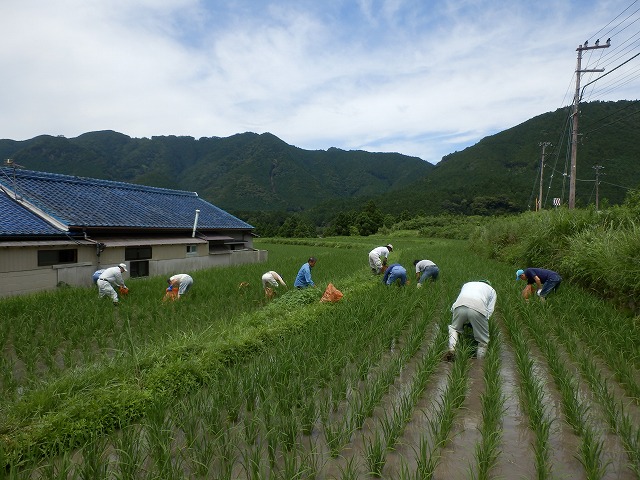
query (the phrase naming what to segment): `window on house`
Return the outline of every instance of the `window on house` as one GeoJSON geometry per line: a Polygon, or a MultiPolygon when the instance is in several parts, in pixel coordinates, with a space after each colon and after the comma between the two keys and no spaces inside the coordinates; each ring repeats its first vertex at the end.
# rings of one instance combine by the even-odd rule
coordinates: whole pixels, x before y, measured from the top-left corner
{"type": "Polygon", "coordinates": [[[149,262],[148,260],[152,258],[152,250],[151,246],[138,246],[134,247],[125,247],[125,260],[129,261],[129,273],[132,278],[149,276],[149,262]]]}
{"type": "Polygon", "coordinates": [[[209,253],[211,254],[228,253],[229,251],[229,247],[222,242],[218,241],[210,241],[209,244],[209,253]]]}
{"type": "Polygon", "coordinates": [[[197,255],[197,245],[187,245],[186,248],[186,252],[187,256],[190,256],[197,255]]]}
{"type": "Polygon", "coordinates": [[[50,266],[60,264],[68,264],[77,263],[77,249],[63,249],[59,250],[38,250],[38,266],[50,266]]]}
{"type": "Polygon", "coordinates": [[[133,261],[147,259],[152,259],[152,246],[137,246],[135,247],[126,247],[125,252],[125,260],[129,261],[133,261]]]}
{"type": "Polygon", "coordinates": [[[141,277],[145,277],[149,276],[149,262],[145,260],[139,261],[131,261],[129,265],[129,273],[130,277],[134,278],[141,277]]]}

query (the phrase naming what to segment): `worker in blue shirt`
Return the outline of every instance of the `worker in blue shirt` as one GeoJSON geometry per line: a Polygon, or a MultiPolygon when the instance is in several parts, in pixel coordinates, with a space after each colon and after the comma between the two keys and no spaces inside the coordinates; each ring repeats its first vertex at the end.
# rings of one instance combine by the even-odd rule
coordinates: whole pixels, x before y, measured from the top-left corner
{"type": "Polygon", "coordinates": [[[318,260],[314,257],[310,257],[307,262],[302,265],[300,269],[295,280],[294,285],[297,288],[305,288],[310,286],[314,287],[316,286],[312,280],[311,275],[311,270],[315,265],[318,260]]]}
{"type": "Polygon", "coordinates": [[[382,282],[387,285],[391,285],[397,281],[399,281],[400,286],[404,286],[407,281],[407,273],[405,268],[401,265],[397,263],[389,265],[383,276],[382,282]]]}

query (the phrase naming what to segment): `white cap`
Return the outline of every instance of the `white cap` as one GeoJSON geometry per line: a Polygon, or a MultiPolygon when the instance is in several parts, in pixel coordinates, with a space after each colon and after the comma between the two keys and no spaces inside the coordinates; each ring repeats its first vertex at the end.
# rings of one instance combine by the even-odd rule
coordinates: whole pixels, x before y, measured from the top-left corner
{"type": "Polygon", "coordinates": [[[387,249],[391,251],[392,249],[393,251],[393,246],[392,244],[388,244],[387,243],[386,248],[389,248],[387,249]]]}
{"type": "Polygon", "coordinates": [[[121,263],[120,265],[119,263],[119,267],[123,269],[126,273],[127,271],[126,265],[125,263],[121,263]]]}

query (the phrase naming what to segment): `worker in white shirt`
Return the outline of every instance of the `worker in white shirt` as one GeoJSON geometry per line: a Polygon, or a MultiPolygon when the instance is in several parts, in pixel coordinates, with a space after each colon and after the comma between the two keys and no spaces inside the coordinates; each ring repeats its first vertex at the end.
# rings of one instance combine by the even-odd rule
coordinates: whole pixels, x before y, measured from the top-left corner
{"type": "Polygon", "coordinates": [[[191,276],[187,274],[176,274],[172,276],[167,280],[169,285],[167,291],[172,291],[177,289],[177,298],[179,298],[187,293],[193,284],[193,280],[191,276]]]}
{"type": "Polygon", "coordinates": [[[452,322],[449,328],[449,348],[446,357],[447,361],[453,359],[459,334],[463,333],[463,329],[466,324],[470,324],[473,331],[474,337],[478,344],[476,354],[477,358],[483,358],[486,353],[486,349],[489,342],[489,320],[495,308],[497,294],[487,279],[465,283],[462,287],[458,297],[451,308],[452,314],[452,322]]]}
{"type": "Polygon", "coordinates": [[[381,273],[383,269],[387,264],[389,253],[393,250],[393,246],[390,243],[385,246],[375,247],[373,250],[369,252],[369,264],[371,268],[373,274],[377,275],[381,273]]]}
{"type": "Polygon", "coordinates": [[[275,292],[274,288],[278,287],[279,285],[286,286],[286,284],[278,273],[274,271],[268,271],[262,275],[261,279],[265,294],[268,298],[272,298],[274,296],[275,292]]]}
{"type": "Polygon", "coordinates": [[[118,295],[114,287],[120,287],[128,290],[124,282],[122,274],[127,271],[126,264],[122,263],[117,266],[105,269],[100,275],[96,283],[97,283],[99,291],[99,298],[106,296],[110,297],[114,305],[118,306],[118,295]]]}

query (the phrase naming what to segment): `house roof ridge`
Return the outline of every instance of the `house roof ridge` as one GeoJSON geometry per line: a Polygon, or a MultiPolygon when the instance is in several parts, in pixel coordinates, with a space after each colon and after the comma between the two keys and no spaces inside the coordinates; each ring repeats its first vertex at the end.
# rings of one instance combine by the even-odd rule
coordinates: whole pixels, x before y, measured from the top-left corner
{"type": "MultiPolygon", "coordinates": [[[[113,188],[170,194],[177,195],[194,196],[198,197],[197,192],[193,191],[175,189],[163,187],[155,187],[113,180],[102,179],[64,174],[29,170],[23,169],[15,170],[16,179],[23,178],[28,179],[28,178],[80,184],[98,186],[103,186],[113,188]]],[[[13,177],[12,167],[0,167],[0,170],[5,172],[11,169],[13,177]]]]}

